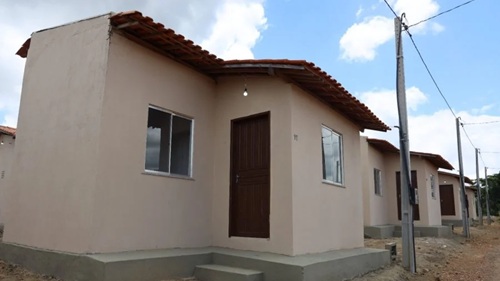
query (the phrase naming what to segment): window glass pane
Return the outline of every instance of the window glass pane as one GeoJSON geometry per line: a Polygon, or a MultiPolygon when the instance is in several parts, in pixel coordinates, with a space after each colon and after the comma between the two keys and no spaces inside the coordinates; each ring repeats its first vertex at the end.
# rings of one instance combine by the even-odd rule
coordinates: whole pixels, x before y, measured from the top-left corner
{"type": "Polygon", "coordinates": [[[172,124],[172,136],[171,159],[171,173],[174,174],[189,176],[190,174],[191,145],[191,133],[192,121],[178,116],[174,116],[172,124]]]}
{"type": "Polygon", "coordinates": [[[329,181],[337,183],[343,183],[343,179],[342,177],[343,173],[341,149],[342,145],[341,140],[341,136],[335,133],[331,130],[323,126],[322,132],[323,172],[323,179],[329,181]]]}
{"type": "Polygon", "coordinates": [[[374,169],[374,180],[375,190],[375,194],[380,195],[381,195],[381,171],[377,169],[374,169]]]}
{"type": "Polygon", "coordinates": [[[146,154],[145,169],[157,171],[169,172],[169,154],[170,132],[171,114],[151,108],[148,109],[148,122],[146,146],[146,154]]]}
{"type": "Polygon", "coordinates": [[[322,139],[323,161],[323,178],[324,180],[333,181],[333,149],[332,136],[331,131],[326,128],[322,128],[322,139]]]}

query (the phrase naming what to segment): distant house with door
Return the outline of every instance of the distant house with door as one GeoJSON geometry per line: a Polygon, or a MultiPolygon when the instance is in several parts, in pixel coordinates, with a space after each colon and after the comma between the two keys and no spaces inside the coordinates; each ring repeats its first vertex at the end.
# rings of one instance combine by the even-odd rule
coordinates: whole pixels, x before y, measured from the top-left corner
{"type": "Polygon", "coordinates": [[[121,280],[145,280],[136,275],[145,270],[155,278],[185,277],[201,264],[220,263],[264,272],[269,280],[315,280],[336,272],[343,279],[387,263],[390,257],[383,251],[358,249],[363,246],[362,182],[358,172],[361,165],[359,132],[367,129],[385,131],[390,129],[333,78],[312,63],[299,60],[221,60],[180,35],[138,12],[127,12],[100,16],[34,33],[18,52],[26,61],[18,128],[24,133],[18,137],[10,184],[2,254],[6,259],[33,266],[36,262],[10,253],[58,253],[85,258],[85,265],[67,262],[65,271],[58,271],[62,266],[46,269],[48,273],[81,280],[111,280],[109,275],[121,280]],[[347,260],[356,257],[356,266],[346,270],[332,265],[320,273],[306,267],[339,257],[334,255],[289,262],[292,257],[344,249],[341,256],[347,260]],[[259,252],[266,252],[267,258],[279,260],[280,272],[294,277],[271,278],[276,271],[267,271],[259,252]],[[169,260],[159,266],[150,264],[161,258],[169,260]],[[173,267],[169,262],[176,259],[180,263],[173,267]],[[100,266],[113,261],[113,267],[100,266]],[[371,259],[361,266],[359,260],[371,259]]]}
{"type": "MultiPolygon", "coordinates": [[[[361,157],[362,161],[364,217],[365,235],[369,237],[383,238],[399,234],[401,220],[400,150],[387,141],[378,139],[373,139],[361,136],[361,157]]],[[[427,236],[445,236],[449,234],[449,228],[442,225],[441,219],[438,168],[453,170],[452,165],[439,155],[435,154],[411,151],[410,154],[412,187],[416,190],[417,203],[414,207],[413,212],[416,235],[427,236]]]]}
{"type": "MultiPolygon", "coordinates": [[[[458,226],[462,225],[462,212],[461,197],[460,176],[450,171],[439,171],[439,185],[442,221],[443,225],[450,224],[458,226]]],[[[464,177],[464,181],[466,185],[466,205],[469,209],[468,217],[475,219],[475,199],[474,191],[469,188],[473,183],[468,177],[464,177]],[[474,217],[471,217],[471,211],[474,210],[472,214],[474,217]],[[468,199],[472,196],[471,200],[468,199]]]]}
{"type": "Polygon", "coordinates": [[[14,153],[16,133],[16,129],[11,127],[5,126],[0,125],[0,229],[4,228],[3,227],[4,219],[4,212],[5,200],[4,202],[5,194],[5,185],[11,170],[11,165],[14,153]]]}

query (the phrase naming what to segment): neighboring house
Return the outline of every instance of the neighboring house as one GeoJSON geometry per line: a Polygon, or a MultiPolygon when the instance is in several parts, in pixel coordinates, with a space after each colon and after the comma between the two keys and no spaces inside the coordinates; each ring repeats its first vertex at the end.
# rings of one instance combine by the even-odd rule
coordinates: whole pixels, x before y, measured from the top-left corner
{"type": "MultiPolygon", "coordinates": [[[[447,171],[439,171],[439,188],[441,207],[441,209],[442,225],[451,224],[458,226],[462,225],[462,209],[461,202],[460,179],[460,175],[447,171]]],[[[466,192],[466,197],[472,197],[472,202],[475,202],[474,197],[475,199],[474,191],[470,192],[470,187],[473,183],[468,177],[464,177],[464,180],[467,185],[466,192]]],[[[471,207],[475,209],[475,205],[469,204],[469,210],[471,207]]]]}
{"type": "MultiPolygon", "coordinates": [[[[19,263],[34,265],[36,261],[21,260],[14,252],[24,251],[26,258],[34,251],[40,254],[56,251],[61,255],[76,254],[88,258],[85,263],[68,263],[44,269],[54,274],[84,280],[84,274],[133,279],[136,274],[148,270],[148,276],[192,273],[193,267],[201,263],[222,263],[216,256],[234,250],[246,257],[272,259],[277,256],[281,264],[290,257],[342,249],[358,249],[341,252],[340,257],[358,256],[352,269],[336,271],[340,274],[359,274],[359,270],[370,270],[389,261],[385,251],[363,250],[363,222],[359,131],[366,129],[385,131],[390,129],[335,80],[312,63],[298,60],[249,60],[223,61],[169,29],[138,12],[129,12],[101,16],[34,33],[18,52],[26,61],[18,128],[24,133],[18,138],[11,183],[9,187],[9,212],[6,218],[3,255],[19,263]],[[146,264],[146,257],[179,259],[176,266],[146,264]],[[87,264],[113,262],[113,267],[96,266],[89,269],[87,264]],[[157,249],[178,249],[167,253],[157,249]],[[78,278],[70,274],[79,272],[78,278]]],[[[297,270],[279,269],[280,274],[297,274],[302,277],[271,279],[275,271],[266,272],[267,280],[314,280],[340,266],[330,266],[322,272],[303,269],[315,259],[310,257],[300,262],[295,261],[286,266],[304,266],[297,270]]],[[[246,261],[238,266],[266,271],[259,264],[246,261]]],[[[325,255],[317,259],[320,263],[334,257],[325,255]]],[[[93,276],[87,279],[100,280],[105,278],[93,276]]],[[[54,255],[46,255],[49,264],[54,255]]]]}
{"type": "Polygon", "coordinates": [[[478,220],[477,200],[476,193],[477,195],[477,187],[472,184],[466,184],[466,194],[468,202],[468,204],[469,218],[473,220],[478,220]]]}
{"type": "Polygon", "coordinates": [[[13,159],[15,143],[16,133],[16,129],[9,127],[0,125],[0,229],[4,228],[3,227],[4,221],[4,212],[5,200],[4,202],[5,186],[6,182],[10,173],[12,160],[13,159]]]}
{"type": "MultiPolygon", "coordinates": [[[[365,235],[373,238],[387,237],[400,234],[401,211],[400,162],[400,150],[387,141],[368,138],[361,136],[361,155],[363,166],[363,191],[365,235]]],[[[441,220],[438,173],[438,168],[453,169],[452,165],[439,155],[435,154],[410,151],[412,185],[417,191],[418,204],[414,205],[414,223],[416,235],[427,236],[445,236],[449,234],[450,228],[442,226],[441,220]]]]}

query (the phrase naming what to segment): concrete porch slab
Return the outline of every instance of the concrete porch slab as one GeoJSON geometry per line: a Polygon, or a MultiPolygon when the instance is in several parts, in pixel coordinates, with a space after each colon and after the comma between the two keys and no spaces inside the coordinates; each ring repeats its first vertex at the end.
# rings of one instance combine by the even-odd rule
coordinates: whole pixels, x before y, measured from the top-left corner
{"type": "Polygon", "coordinates": [[[276,254],[211,247],[190,249],[175,249],[155,250],[102,254],[79,255],[49,251],[4,243],[0,243],[0,258],[10,262],[22,265],[36,272],[59,277],[66,280],[89,281],[130,281],[134,280],[149,281],[156,281],[171,278],[188,277],[193,275],[197,265],[213,264],[259,271],[263,273],[263,281],[330,281],[347,279],[374,270],[390,263],[390,251],[384,250],[363,248],[332,251],[316,254],[301,255],[292,257],[276,254]]]}
{"type": "MultiPolygon", "coordinates": [[[[446,225],[436,225],[434,226],[415,226],[414,228],[414,232],[420,234],[420,237],[448,237],[452,235],[452,230],[451,226],[446,225]]],[[[401,232],[401,226],[396,226],[395,231],[401,232]]]]}
{"type": "Polygon", "coordinates": [[[364,236],[368,238],[381,239],[393,237],[393,233],[395,229],[395,225],[377,225],[375,226],[364,226],[364,236]]]}

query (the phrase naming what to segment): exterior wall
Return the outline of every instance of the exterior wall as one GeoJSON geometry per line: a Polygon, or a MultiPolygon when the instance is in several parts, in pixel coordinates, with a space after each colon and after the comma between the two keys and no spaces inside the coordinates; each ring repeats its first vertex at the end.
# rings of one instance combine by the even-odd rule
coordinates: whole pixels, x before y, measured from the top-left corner
{"type": "Polygon", "coordinates": [[[210,246],[211,242],[211,196],[213,181],[213,160],[215,81],[191,69],[143,47],[114,32],[111,38],[105,94],[102,107],[101,132],[99,140],[99,157],[96,162],[97,175],[94,202],[91,207],[94,211],[92,229],[92,252],[110,252],[162,248],[210,246]],[[193,170],[191,179],[144,174],[148,111],[150,104],[193,118],[194,124],[193,154],[192,158],[193,170]]]}
{"type": "Polygon", "coordinates": [[[372,226],[390,224],[389,213],[389,207],[391,194],[387,187],[388,183],[386,179],[386,175],[388,172],[385,166],[385,154],[384,154],[367,143],[366,137],[361,137],[361,163],[362,167],[363,193],[364,225],[365,226],[372,226]],[[381,171],[381,195],[375,194],[374,173],[375,168],[381,171]]]}
{"type": "Polygon", "coordinates": [[[386,181],[386,196],[388,196],[388,205],[385,207],[388,208],[389,220],[390,224],[395,224],[400,226],[401,222],[398,218],[397,198],[396,179],[396,171],[400,171],[400,157],[398,153],[385,153],[385,159],[386,181]]]}
{"type": "Polygon", "coordinates": [[[322,252],[327,250],[363,247],[363,218],[361,176],[360,147],[359,128],[339,114],[317,99],[293,86],[292,105],[292,129],[287,139],[292,140],[292,146],[293,218],[293,251],[295,255],[307,253],[322,252]],[[322,160],[321,133],[322,125],[325,125],[343,136],[344,186],[335,185],[322,182],[322,160]]]}
{"type": "Polygon", "coordinates": [[[291,151],[292,135],[290,117],[291,90],[290,85],[275,77],[246,77],[246,82],[249,93],[247,97],[243,97],[244,81],[243,77],[238,76],[231,78],[222,78],[217,81],[217,91],[215,117],[214,163],[213,167],[214,175],[214,183],[212,197],[213,208],[212,221],[213,245],[238,249],[279,253],[293,256],[292,241],[292,184],[291,151]],[[228,237],[229,215],[230,147],[231,120],[267,111],[270,111],[271,138],[270,219],[270,239],[234,237],[228,237]]]}
{"type": "Polygon", "coordinates": [[[92,19],[32,34],[31,44],[25,68],[15,152],[9,181],[6,190],[5,231],[3,241],[35,247],[70,252],[87,252],[91,249],[89,230],[92,224],[92,203],[95,198],[95,186],[99,153],[99,136],[101,129],[101,106],[104,90],[108,44],[108,22],[107,15],[92,19]]]}
{"type": "Polygon", "coordinates": [[[466,188],[466,193],[468,202],[469,214],[469,218],[474,219],[474,220],[478,219],[477,206],[476,191],[471,189],[466,188]]]}
{"type": "MultiPolygon", "coordinates": [[[[418,194],[419,204],[420,220],[414,222],[414,226],[428,226],[441,225],[440,199],[439,196],[439,184],[437,168],[424,159],[415,156],[411,156],[411,170],[417,170],[418,194]],[[430,176],[432,173],[435,177],[435,181],[436,187],[435,198],[431,198],[430,176]]],[[[387,182],[387,186],[391,195],[389,197],[389,218],[391,224],[399,224],[402,222],[398,218],[396,183],[396,172],[400,170],[400,163],[399,154],[393,153],[387,153],[386,160],[386,170],[388,171],[386,175],[387,182]]]]}
{"type": "Polygon", "coordinates": [[[425,204],[421,206],[421,219],[423,214],[425,214],[427,220],[421,220],[424,225],[434,226],[441,225],[440,197],[439,191],[439,187],[438,168],[436,167],[428,161],[422,158],[413,160],[418,157],[412,157],[412,164],[415,163],[420,163],[423,167],[422,171],[425,171],[425,175],[418,174],[419,192],[419,198],[425,197],[425,204]],[[434,177],[434,186],[435,188],[434,197],[432,197],[431,184],[431,175],[435,176],[434,177]],[[422,189],[423,185],[425,188],[422,189]]]}
{"type": "Polygon", "coordinates": [[[462,218],[460,195],[460,182],[458,178],[450,175],[439,173],[439,185],[452,185],[453,187],[453,191],[455,210],[455,214],[454,216],[450,215],[442,215],[441,218],[445,220],[461,220],[462,218]]]}
{"type": "Polygon", "coordinates": [[[3,145],[0,145],[0,225],[3,225],[4,221],[5,198],[6,184],[8,179],[11,172],[11,168],[13,157],[14,157],[15,139],[13,136],[1,134],[0,137],[3,141],[3,145]]]}

